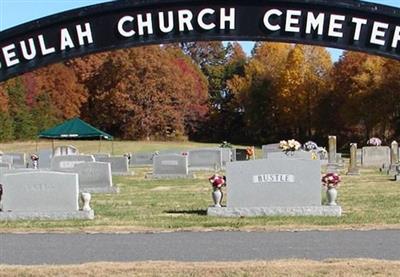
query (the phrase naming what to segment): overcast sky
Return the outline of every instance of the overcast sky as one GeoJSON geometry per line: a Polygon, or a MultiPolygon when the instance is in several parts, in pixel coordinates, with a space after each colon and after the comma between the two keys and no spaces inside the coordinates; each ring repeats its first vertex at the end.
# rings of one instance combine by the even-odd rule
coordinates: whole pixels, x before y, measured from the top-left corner
{"type": "MultiPolygon", "coordinates": [[[[10,28],[14,26],[60,12],[80,7],[82,7],[105,2],[110,2],[113,0],[0,0],[0,31],[10,28]]],[[[400,7],[400,0],[376,0],[374,1],[367,1],[393,6],[400,7]]],[[[243,42],[242,44],[246,52],[250,53],[254,43],[252,42],[243,42]]],[[[332,50],[331,51],[335,61],[337,59],[341,52],[340,50],[332,50]]]]}

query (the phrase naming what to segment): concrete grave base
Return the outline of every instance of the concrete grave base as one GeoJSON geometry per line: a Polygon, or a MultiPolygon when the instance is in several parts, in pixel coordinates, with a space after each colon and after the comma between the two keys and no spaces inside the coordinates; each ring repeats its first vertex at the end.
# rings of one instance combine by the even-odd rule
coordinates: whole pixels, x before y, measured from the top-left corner
{"type": "Polygon", "coordinates": [[[307,207],[253,207],[233,208],[221,207],[223,208],[209,207],[207,213],[208,216],[223,217],[248,217],[271,216],[325,216],[340,217],[342,213],[342,210],[340,206],[311,206],[307,207]]]}
{"type": "Polygon", "coordinates": [[[6,221],[27,220],[69,220],[73,219],[84,220],[94,220],[94,211],[92,210],[90,211],[82,211],[60,212],[16,212],[0,212],[0,221],[6,221]]]}
{"type": "Polygon", "coordinates": [[[195,178],[195,174],[191,173],[187,174],[189,175],[166,174],[153,174],[149,173],[151,174],[146,174],[145,178],[148,179],[193,179],[195,178]]]}

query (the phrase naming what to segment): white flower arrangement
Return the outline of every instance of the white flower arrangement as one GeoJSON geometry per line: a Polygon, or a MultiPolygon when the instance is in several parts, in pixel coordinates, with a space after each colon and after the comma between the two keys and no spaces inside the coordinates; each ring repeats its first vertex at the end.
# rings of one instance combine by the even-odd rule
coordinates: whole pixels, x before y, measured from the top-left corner
{"type": "Polygon", "coordinates": [[[374,137],[372,138],[370,138],[367,142],[368,145],[375,146],[381,146],[382,144],[382,143],[381,139],[374,137]]]}
{"type": "Polygon", "coordinates": [[[285,152],[293,152],[299,150],[301,148],[301,144],[297,141],[293,139],[291,140],[287,140],[289,141],[283,140],[281,141],[279,147],[285,152]]]}

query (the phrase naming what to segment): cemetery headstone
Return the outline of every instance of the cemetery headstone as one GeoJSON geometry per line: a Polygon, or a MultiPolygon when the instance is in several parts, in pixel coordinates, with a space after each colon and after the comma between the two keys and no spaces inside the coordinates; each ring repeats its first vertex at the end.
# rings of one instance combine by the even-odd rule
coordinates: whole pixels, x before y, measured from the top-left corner
{"type": "Polygon", "coordinates": [[[5,170],[6,169],[10,170],[11,168],[11,164],[3,162],[0,162],[0,170],[5,170]]]}
{"type": "Polygon", "coordinates": [[[79,186],[80,192],[101,193],[115,193],[119,190],[113,186],[111,168],[111,163],[95,162],[85,162],[87,163],[76,164],[70,171],[79,175],[79,186]]]}
{"type": "Polygon", "coordinates": [[[277,152],[282,152],[282,150],[279,143],[273,143],[275,144],[271,144],[263,145],[262,148],[263,158],[267,158],[268,153],[277,152]]]}
{"type": "Polygon", "coordinates": [[[0,155],[0,162],[7,163],[12,165],[13,163],[13,157],[4,155],[0,155]]]}
{"type": "Polygon", "coordinates": [[[336,136],[329,136],[328,141],[328,150],[329,148],[328,157],[328,161],[327,172],[330,173],[337,173],[338,171],[337,156],[336,158],[337,148],[337,141],[336,136]]]}
{"type": "Polygon", "coordinates": [[[357,149],[357,164],[361,165],[362,163],[362,149],[357,149]]]}
{"type": "Polygon", "coordinates": [[[387,167],[390,165],[391,153],[390,148],[386,146],[368,146],[362,148],[362,165],[365,167],[387,167]]]}
{"type": "Polygon", "coordinates": [[[233,161],[243,161],[248,160],[247,154],[247,150],[246,149],[234,148],[232,151],[233,161]]]}
{"type": "Polygon", "coordinates": [[[93,219],[94,215],[93,211],[79,211],[79,204],[78,200],[79,194],[78,175],[70,173],[52,172],[40,171],[37,170],[28,172],[4,174],[1,178],[1,183],[3,186],[3,193],[2,200],[3,210],[0,214],[0,220],[38,219],[60,220],[71,219],[93,219]]]}
{"type": "Polygon", "coordinates": [[[282,151],[280,152],[272,152],[266,153],[266,159],[300,159],[313,160],[311,159],[319,160],[319,159],[318,155],[313,155],[313,153],[312,152],[302,151],[295,151],[286,153],[282,151]]]}
{"type": "Polygon", "coordinates": [[[97,154],[92,154],[95,159],[96,160],[100,158],[107,158],[111,157],[111,155],[107,153],[95,153],[97,154]]]}
{"type": "Polygon", "coordinates": [[[341,207],[321,206],[321,166],[319,160],[291,159],[262,159],[242,162],[233,162],[228,164],[226,172],[227,192],[228,195],[226,208],[209,208],[208,214],[215,216],[253,216],[276,215],[312,215],[339,216],[341,213],[341,207]]]}
{"type": "Polygon", "coordinates": [[[129,170],[129,168],[128,157],[109,157],[107,158],[99,158],[95,161],[107,163],[110,163],[112,175],[118,175],[122,176],[127,175],[131,175],[131,173],[129,170]]]}
{"type": "Polygon", "coordinates": [[[153,159],[154,153],[152,152],[139,152],[137,153],[133,153],[130,164],[133,166],[137,167],[144,166],[149,166],[153,165],[153,159]]]}
{"type": "Polygon", "coordinates": [[[347,175],[353,176],[357,176],[360,175],[359,170],[357,163],[357,145],[356,143],[352,143],[350,149],[350,162],[348,170],[347,175]]]}
{"type": "Polygon", "coordinates": [[[225,168],[227,163],[232,161],[232,149],[230,148],[219,148],[222,153],[221,152],[222,158],[222,167],[225,168]]]}
{"type": "Polygon", "coordinates": [[[193,149],[188,151],[188,155],[189,171],[205,170],[210,171],[220,170],[222,167],[222,152],[219,148],[217,149],[211,149],[213,148],[208,149],[193,149]]]}
{"type": "Polygon", "coordinates": [[[188,164],[188,157],[183,155],[173,154],[165,154],[163,155],[158,155],[154,157],[153,166],[153,173],[151,177],[156,179],[183,178],[193,178],[193,175],[189,173],[188,164]]]}
{"type": "Polygon", "coordinates": [[[12,162],[12,167],[17,168],[25,168],[26,166],[26,154],[24,153],[4,153],[4,156],[12,157],[13,163],[12,162]]]}
{"type": "Polygon", "coordinates": [[[49,169],[51,166],[51,161],[53,154],[53,153],[52,149],[41,149],[38,151],[39,161],[39,168],[42,169],[49,169]]]}
{"type": "Polygon", "coordinates": [[[51,170],[56,171],[62,171],[72,169],[77,164],[88,162],[94,162],[95,160],[93,156],[89,155],[70,155],[66,156],[56,156],[52,158],[51,163],[51,170]]]}
{"type": "Polygon", "coordinates": [[[388,170],[388,174],[390,175],[394,175],[397,174],[397,168],[399,165],[399,146],[397,142],[395,141],[394,140],[391,144],[391,156],[390,165],[388,170]]]}

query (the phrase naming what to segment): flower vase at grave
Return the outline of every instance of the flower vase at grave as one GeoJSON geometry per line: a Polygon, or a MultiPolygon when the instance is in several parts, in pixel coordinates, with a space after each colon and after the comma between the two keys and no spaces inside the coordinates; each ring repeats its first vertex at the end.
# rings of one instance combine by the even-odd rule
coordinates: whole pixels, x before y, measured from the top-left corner
{"type": "Polygon", "coordinates": [[[337,192],[336,188],[332,187],[327,190],[327,194],[328,204],[330,206],[337,206],[336,200],[337,198],[337,192]]]}
{"type": "Polygon", "coordinates": [[[91,194],[89,193],[81,193],[81,199],[83,203],[83,207],[82,210],[85,211],[91,211],[90,203],[91,199],[91,194]]]}
{"type": "Polygon", "coordinates": [[[214,188],[212,193],[212,197],[214,202],[214,207],[221,207],[221,202],[223,197],[223,193],[222,193],[221,189],[217,188],[214,188]]]}

